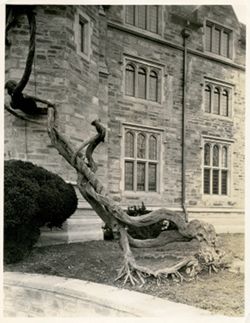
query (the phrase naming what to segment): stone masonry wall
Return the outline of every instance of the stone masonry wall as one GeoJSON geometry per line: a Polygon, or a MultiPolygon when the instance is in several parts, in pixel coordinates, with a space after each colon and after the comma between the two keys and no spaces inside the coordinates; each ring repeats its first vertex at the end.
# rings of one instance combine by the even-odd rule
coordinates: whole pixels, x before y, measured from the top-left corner
{"type": "Polygon", "coordinates": [[[147,32],[124,23],[125,11],[124,6],[111,6],[108,12],[109,20],[107,62],[110,74],[109,82],[109,189],[114,198],[121,202],[124,206],[138,204],[143,200],[148,207],[164,206],[173,207],[181,207],[181,141],[183,56],[181,31],[186,25],[187,17],[191,17],[196,24],[190,25],[191,36],[187,41],[188,52],[187,57],[187,88],[186,111],[186,190],[187,206],[191,208],[210,208],[210,211],[219,207],[241,210],[244,206],[244,70],[231,64],[245,64],[245,53],[241,41],[242,26],[238,21],[230,6],[183,6],[160,6],[160,12],[165,23],[161,23],[161,35],[153,35],[147,32]],[[162,152],[162,164],[161,189],[159,193],[137,193],[129,194],[124,191],[124,183],[122,179],[123,165],[121,159],[123,146],[122,125],[126,122],[146,126],[151,126],[163,129],[162,152]],[[202,138],[206,135],[234,141],[231,144],[230,194],[226,196],[210,196],[205,199],[202,190],[202,161],[203,155],[202,138]],[[153,104],[148,101],[131,100],[124,96],[124,58],[127,54],[144,61],[148,60],[164,66],[163,85],[163,99],[162,104],[153,104]],[[227,118],[204,114],[204,76],[232,84],[232,100],[233,118],[227,118]],[[233,30],[233,60],[224,59],[213,54],[204,54],[204,26],[206,19],[220,23],[233,30]]]}
{"type": "MultiPolygon", "coordinates": [[[[55,103],[59,112],[60,124],[60,129],[77,147],[91,135],[95,134],[95,129],[89,124],[96,118],[106,119],[107,108],[99,102],[99,78],[98,71],[99,49],[99,41],[98,6],[81,6],[81,10],[89,16],[92,29],[91,42],[91,54],[88,61],[81,57],[76,50],[77,43],[75,25],[76,13],[80,6],[47,6],[43,5],[35,7],[37,27],[35,58],[31,78],[24,92],[31,95],[35,95],[55,103]]],[[[46,116],[35,117],[42,125],[37,125],[20,120],[6,112],[5,125],[5,159],[19,159],[28,160],[57,173],[65,179],[74,182],[76,178],[75,171],[63,159],[51,145],[46,129],[46,116]]],[[[10,30],[9,37],[12,43],[10,47],[6,47],[6,80],[11,79],[19,80],[22,75],[28,50],[29,38],[28,22],[26,17],[20,17],[18,25],[10,30]]],[[[106,162],[106,154],[103,147],[99,147],[97,157],[98,165],[104,168],[99,172],[105,176],[106,162]]]]}

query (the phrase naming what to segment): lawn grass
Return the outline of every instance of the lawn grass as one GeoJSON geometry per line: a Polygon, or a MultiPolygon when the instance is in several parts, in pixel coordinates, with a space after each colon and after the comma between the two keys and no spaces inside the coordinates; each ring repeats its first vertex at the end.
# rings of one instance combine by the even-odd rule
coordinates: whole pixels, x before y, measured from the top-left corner
{"type": "MultiPolygon", "coordinates": [[[[158,286],[155,280],[151,279],[142,287],[127,285],[123,287],[121,282],[114,282],[117,272],[121,266],[123,258],[117,241],[91,241],[89,242],[50,246],[34,248],[28,257],[22,261],[16,264],[5,265],[5,271],[14,271],[45,274],[62,276],[90,281],[138,291],[159,297],[209,310],[214,313],[232,316],[240,316],[244,315],[244,275],[241,273],[234,273],[227,271],[222,271],[213,275],[204,274],[200,276],[200,280],[189,282],[178,283],[170,280],[163,284],[158,286]]],[[[225,234],[219,236],[219,240],[225,251],[235,259],[240,261],[244,260],[244,238],[243,234],[225,234]]]]}

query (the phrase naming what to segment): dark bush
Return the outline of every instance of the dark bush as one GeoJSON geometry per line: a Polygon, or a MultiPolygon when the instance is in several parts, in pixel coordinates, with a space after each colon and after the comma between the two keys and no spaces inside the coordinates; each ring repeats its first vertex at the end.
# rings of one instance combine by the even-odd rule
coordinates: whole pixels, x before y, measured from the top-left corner
{"type": "Polygon", "coordinates": [[[38,239],[40,234],[40,227],[46,225],[51,228],[54,227],[61,227],[64,221],[74,213],[77,207],[77,198],[73,186],[67,183],[59,176],[29,162],[25,162],[16,160],[5,161],[4,170],[4,261],[7,263],[19,261],[29,252],[38,239]]]}

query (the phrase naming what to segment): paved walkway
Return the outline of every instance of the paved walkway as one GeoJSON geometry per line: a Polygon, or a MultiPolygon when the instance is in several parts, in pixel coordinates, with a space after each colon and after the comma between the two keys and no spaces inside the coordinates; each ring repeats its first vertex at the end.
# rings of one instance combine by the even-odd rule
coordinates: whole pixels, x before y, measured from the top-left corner
{"type": "Polygon", "coordinates": [[[216,315],[212,315],[210,312],[183,304],[177,303],[140,293],[105,285],[80,280],[54,276],[13,272],[6,272],[4,275],[4,313],[5,317],[53,317],[51,316],[63,317],[149,317],[167,318],[167,321],[172,323],[179,322],[205,323],[224,322],[229,323],[244,322],[244,318],[234,318],[216,315]]]}

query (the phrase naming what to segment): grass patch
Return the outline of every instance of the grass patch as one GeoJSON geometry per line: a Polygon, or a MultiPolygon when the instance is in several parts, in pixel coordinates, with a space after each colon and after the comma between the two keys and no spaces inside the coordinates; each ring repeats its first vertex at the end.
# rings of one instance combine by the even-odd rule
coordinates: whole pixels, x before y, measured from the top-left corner
{"type": "MultiPolygon", "coordinates": [[[[5,271],[14,271],[45,274],[62,276],[72,278],[87,280],[98,283],[106,284],[118,287],[123,287],[120,282],[113,282],[121,265],[123,258],[117,241],[92,241],[90,242],[78,243],[34,248],[28,257],[18,263],[14,264],[5,265],[5,271]]],[[[154,280],[150,280],[142,287],[137,286],[133,287],[128,285],[122,288],[138,291],[177,302],[194,306],[211,311],[214,313],[231,316],[240,316],[244,315],[244,275],[240,273],[235,273],[223,271],[216,274],[209,275],[205,274],[200,276],[201,280],[189,282],[177,283],[170,280],[165,284],[158,286],[154,280]]],[[[244,238],[243,234],[224,234],[219,236],[219,241],[227,253],[236,260],[244,261],[244,238]]]]}

